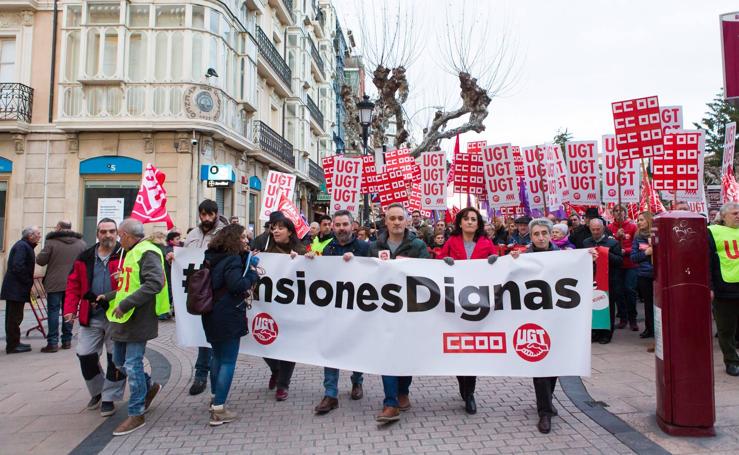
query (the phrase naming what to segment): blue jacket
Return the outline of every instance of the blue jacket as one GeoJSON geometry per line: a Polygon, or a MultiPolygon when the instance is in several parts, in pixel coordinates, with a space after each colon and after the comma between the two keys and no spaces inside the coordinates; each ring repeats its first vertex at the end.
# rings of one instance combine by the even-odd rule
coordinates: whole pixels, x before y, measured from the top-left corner
{"type": "Polygon", "coordinates": [[[340,245],[337,239],[335,237],[324,249],[322,255],[325,256],[342,256],[346,253],[351,253],[355,256],[360,257],[367,257],[369,253],[369,243],[358,239],[353,236],[351,241],[345,245],[340,245]]]}
{"type": "Polygon", "coordinates": [[[21,239],[15,243],[9,252],[7,270],[2,283],[2,288],[0,291],[0,299],[21,302],[25,303],[30,301],[30,292],[33,285],[33,279],[35,264],[35,258],[34,247],[25,239],[21,239]]]}
{"type": "Polygon", "coordinates": [[[651,257],[646,255],[640,247],[642,245],[649,245],[648,238],[641,235],[638,233],[634,238],[632,246],[632,251],[630,257],[631,261],[638,265],[637,276],[652,279],[654,276],[654,272],[653,265],[651,261],[651,257]]]}
{"type": "Polygon", "coordinates": [[[248,324],[246,312],[245,294],[258,279],[257,273],[251,270],[243,277],[245,258],[239,255],[207,250],[204,257],[211,263],[211,277],[214,293],[225,286],[228,290],[225,294],[215,301],[212,312],[202,315],[202,322],[207,341],[211,343],[215,341],[224,341],[245,336],[248,332],[248,324]]]}

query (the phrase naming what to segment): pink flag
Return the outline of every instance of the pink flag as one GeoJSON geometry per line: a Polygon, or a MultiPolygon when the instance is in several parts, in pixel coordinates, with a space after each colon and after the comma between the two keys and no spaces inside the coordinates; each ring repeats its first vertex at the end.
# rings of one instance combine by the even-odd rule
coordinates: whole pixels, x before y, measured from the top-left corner
{"type": "Polygon", "coordinates": [[[295,204],[282,193],[281,193],[278,205],[278,210],[282,212],[284,216],[292,221],[295,227],[296,233],[298,238],[301,239],[310,231],[309,227],[300,215],[299,211],[295,204]]]}
{"type": "Polygon", "coordinates": [[[174,224],[167,212],[166,207],[166,191],[163,186],[165,181],[166,175],[149,163],[144,172],[141,185],[130,217],[140,221],[145,224],[147,223],[166,222],[168,230],[172,228],[174,224]]]}

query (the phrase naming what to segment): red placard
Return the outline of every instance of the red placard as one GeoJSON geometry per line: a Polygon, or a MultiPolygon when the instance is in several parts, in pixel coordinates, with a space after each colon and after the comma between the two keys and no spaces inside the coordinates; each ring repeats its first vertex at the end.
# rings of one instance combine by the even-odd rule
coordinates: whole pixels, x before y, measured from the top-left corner
{"type": "Polygon", "coordinates": [[[335,155],[327,156],[322,159],[322,165],[323,169],[326,188],[329,195],[331,194],[333,173],[334,165],[335,155]]]}
{"type": "Polygon", "coordinates": [[[396,203],[401,203],[407,208],[409,204],[408,192],[405,180],[404,180],[402,171],[398,170],[387,170],[379,175],[378,191],[381,207],[385,208],[391,204],[396,203]]]}
{"type": "Polygon", "coordinates": [[[403,169],[414,164],[415,160],[411,157],[410,153],[410,149],[405,148],[401,149],[398,149],[385,152],[385,170],[394,170],[403,169]]]}
{"type": "Polygon", "coordinates": [[[512,146],[513,158],[515,169],[515,173],[516,177],[521,178],[525,176],[523,160],[522,154],[519,146],[512,146]]]}
{"type": "Polygon", "coordinates": [[[699,159],[701,155],[702,132],[681,132],[668,133],[664,137],[664,154],[653,158],[653,190],[685,190],[692,191],[698,190],[700,171],[699,159]]]}
{"type": "Polygon", "coordinates": [[[464,194],[485,195],[484,178],[484,171],[482,157],[481,153],[460,153],[455,157],[454,168],[454,192],[464,194]]]}
{"type": "Polygon", "coordinates": [[[362,169],[361,194],[377,193],[377,183],[378,179],[376,169],[375,159],[374,155],[364,155],[362,158],[363,165],[362,169]]]}
{"type": "Polygon", "coordinates": [[[467,153],[475,153],[479,152],[487,145],[486,141],[482,140],[484,141],[478,141],[468,142],[467,145],[467,153]]]}
{"type": "Polygon", "coordinates": [[[612,108],[614,123],[617,149],[622,160],[630,160],[663,155],[664,149],[660,110],[657,96],[648,97],[616,102],[612,103],[612,108]]]}

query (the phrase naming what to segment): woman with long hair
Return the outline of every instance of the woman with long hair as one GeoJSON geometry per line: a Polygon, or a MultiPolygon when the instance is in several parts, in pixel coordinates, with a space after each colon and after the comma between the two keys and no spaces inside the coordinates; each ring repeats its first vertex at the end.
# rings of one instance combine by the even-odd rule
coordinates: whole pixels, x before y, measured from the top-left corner
{"type": "MultiPolygon", "coordinates": [[[[448,265],[453,265],[454,260],[485,259],[492,263],[497,259],[498,249],[487,236],[485,232],[485,225],[480,213],[474,208],[468,207],[463,209],[456,215],[453,230],[451,234],[439,253],[437,258],[442,258],[448,265]]],[[[465,403],[465,409],[468,414],[476,414],[476,405],[474,397],[476,382],[476,376],[457,376],[460,394],[465,403]]]]}
{"type": "Polygon", "coordinates": [[[645,322],[645,329],[640,335],[641,338],[652,338],[654,334],[653,286],[654,276],[652,258],[651,232],[653,221],[653,216],[651,212],[646,211],[639,214],[637,218],[637,232],[634,238],[630,260],[637,264],[637,286],[644,302],[645,322]]]}
{"type": "MultiPolygon", "coordinates": [[[[305,247],[298,238],[294,224],[288,219],[283,217],[272,223],[270,227],[270,233],[265,252],[283,254],[288,254],[292,257],[299,255],[304,255],[306,251],[305,247]]],[[[278,401],[285,401],[288,397],[288,390],[296,362],[292,362],[268,358],[264,358],[271,371],[271,375],[268,386],[271,391],[276,387],[275,398],[278,401]]]]}
{"type": "Polygon", "coordinates": [[[236,414],[224,407],[233,379],[240,342],[240,338],[248,334],[245,297],[258,278],[257,273],[251,268],[245,273],[245,256],[248,246],[245,228],[237,224],[231,224],[218,231],[210,242],[205,254],[205,260],[209,267],[214,296],[214,302],[212,311],[201,316],[206,339],[212,345],[212,356],[210,372],[211,391],[213,396],[210,408],[210,426],[216,426],[233,421],[237,418],[236,414]]]}

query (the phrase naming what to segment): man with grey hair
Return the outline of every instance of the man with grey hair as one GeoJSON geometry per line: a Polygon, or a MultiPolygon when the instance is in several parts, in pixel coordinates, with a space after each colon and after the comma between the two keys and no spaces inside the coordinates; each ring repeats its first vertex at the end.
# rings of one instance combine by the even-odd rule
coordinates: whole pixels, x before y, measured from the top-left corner
{"type": "MultiPolygon", "coordinates": [[[[67,284],[67,278],[71,271],[75,260],[87,247],[81,234],[71,230],[72,226],[71,222],[67,220],[60,220],[53,231],[47,234],[45,244],[36,258],[36,263],[41,266],[46,266],[46,271],[43,282],[47,297],[47,345],[40,351],[46,353],[53,353],[58,351],[59,335],[59,322],[61,310],[65,297],[65,291],[67,284]]],[[[72,323],[62,321],[62,330],[61,341],[63,350],[71,348],[72,332],[72,323]]]]}
{"type": "Polygon", "coordinates": [[[739,376],[739,358],[736,339],[739,315],[739,247],[739,204],[735,202],[728,202],[721,207],[719,213],[722,223],[708,226],[709,261],[709,275],[714,318],[717,326],[719,345],[721,349],[725,365],[726,373],[732,376],[739,376]]]}
{"type": "Polygon", "coordinates": [[[605,223],[599,218],[591,218],[588,226],[592,236],[583,241],[583,248],[595,248],[602,247],[608,249],[609,279],[609,298],[610,330],[593,330],[592,341],[597,341],[601,344],[606,344],[610,343],[612,336],[614,327],[616,312],[616,296],[620,295],[623,284],[620,278],[620,269],[623,263],[622,249],[619,241],[607,234],[605,223]]]}
{"type": "Polygon", "coordinates": [[[97,297],[97,302],[104,305],[109,301],[106,314],[110,323],[113,345],[113,361],[117,368],[124,371],[128,378],[130,393],[128,408],[128,417],[113,432],[114,436],[126,435],[145,425],[144,413],[148,410],[161,385],[151,382],[151,378],[144,370],[143,359],[147,341],[158,337],[158,315],[168,313],[170,307],[164,270],[164,259],[162,251],[157,245],[148,240],[144,240],[144,228],[140,221],[130,218],[122,222],[119,228],[120,243],[126,251],[118,279],[118,289],[97,297]]]}
{"type": "Polygon", "coordinates": [[[38,226],[30,226],[23,229],[21,239],[14,244],[9,253],[8,258],[7,270],[3,280],[0,298],[6,301],[5,327],[6,337],[6,353],[11,354],[31,351],[31,345],[20,343],[20,326],[23,320],[24,303],[30,301],[30,295],[33,284],[35,257],[34,249],[42,236],[38,226]]]}

